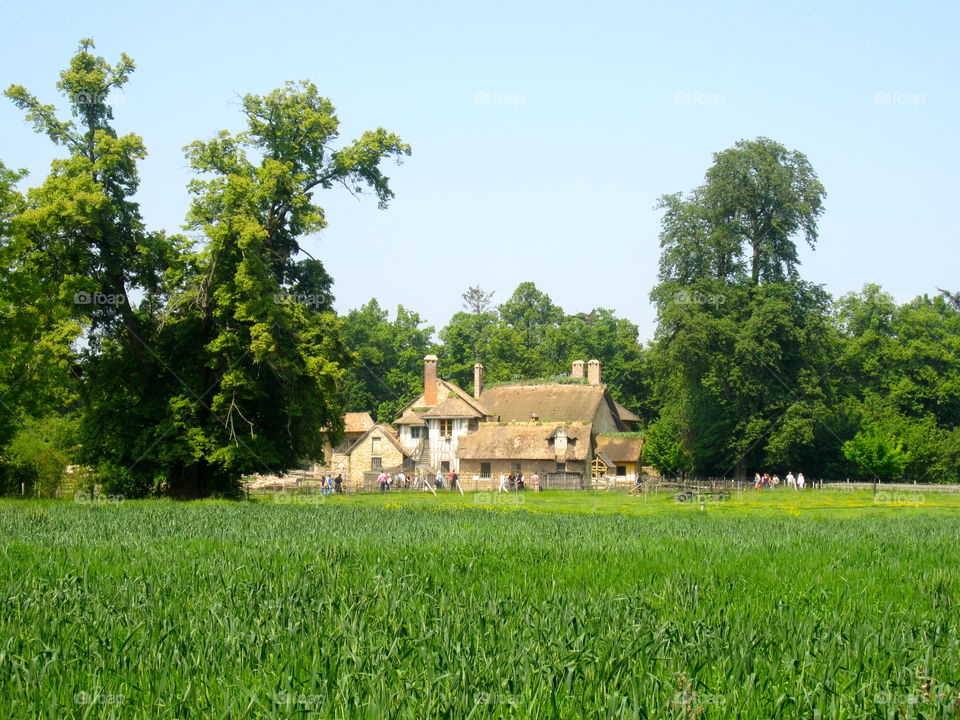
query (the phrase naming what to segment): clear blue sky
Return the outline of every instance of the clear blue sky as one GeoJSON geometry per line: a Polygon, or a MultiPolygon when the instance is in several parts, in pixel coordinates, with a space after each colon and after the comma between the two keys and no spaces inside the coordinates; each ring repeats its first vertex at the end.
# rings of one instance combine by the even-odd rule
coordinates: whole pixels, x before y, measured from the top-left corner
{"type": "MultiPolygon", "coordinates": [[[[246,92],[265,93],[289,79],[312,79],[337,107],[345,141],[376,125],[396,132],[413,146],[413,157],[389,171],[397,198],[386,212],[334,190],[320,197],[331,227],[302,243],[334,276],[338,310],[345,311],[375,297],[392,310],[400,302],[440,328],[461,305],[460,292],[477,283],[503,301],[521,281],[532,280],[569,313],[605,306],[639,324],[642,338],[652,338],[655,317],[647,295],[656,282],[660,195],[697,186],[715,153],[744,138],[765,135],[806,154],[829,192],[817,251],[804,251],[801,274],[837,295],[876,281],[902,302],[940,286],[960,291],[956,200],[960,162],[960,5],[942,2],[846,4],[815,1],[771,3],[494,2],[236,3],[208,0],[155,3],[16,3],[0,0],[4,42],[0,50],[0,87],[20,82],[48,102],[59,102],[53,85],[81,37],[91,36],[111,63],[125,50],[139,66],[115,108],[118,130],[138,132],[148,144],[140,200],[149,227],[178,231],[188,205],[183,145],[223,128],[239,129],[238,97],[246,92]]],[[[12,104],[0,101],[0,161],[30,170],[35,183],[46,173],[52,153],[48,140],[34,135],[12,104]]]]}

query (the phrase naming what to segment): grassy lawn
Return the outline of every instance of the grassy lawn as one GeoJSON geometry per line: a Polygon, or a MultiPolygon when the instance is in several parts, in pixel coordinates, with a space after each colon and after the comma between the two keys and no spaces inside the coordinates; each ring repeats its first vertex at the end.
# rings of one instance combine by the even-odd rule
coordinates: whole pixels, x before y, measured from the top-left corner
{"type": "Polygon", "coordinates": [[[866,492],[748,491],[722,502],[677,504],[672,496],[545,492],[508,496],[412,492],[350,496],[271,496],[235,503],[0,501],[0,717],[7,718],[894,718],[960,718],[960,496],[925,494],[918,492],[874,497],[866,492]]]}

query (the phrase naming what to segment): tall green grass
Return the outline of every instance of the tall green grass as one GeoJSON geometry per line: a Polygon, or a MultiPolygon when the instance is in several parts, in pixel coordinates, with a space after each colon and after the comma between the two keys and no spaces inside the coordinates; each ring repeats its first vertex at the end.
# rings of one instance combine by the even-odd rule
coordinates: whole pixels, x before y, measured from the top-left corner
{"type": "Polygon", "coordinates": [[[791,514],[771,500],[696,508],[621,496],[604,502],[585,494],[545,494],[515,506],[487,506],[444,498],[330,498],[318,503],[203,503],[137,502],[79,505],[61,502],[0,502],[0,718],[25,718],[950,718],[960,716],[960,517],[955,508],[850,506],[791,514]]]}

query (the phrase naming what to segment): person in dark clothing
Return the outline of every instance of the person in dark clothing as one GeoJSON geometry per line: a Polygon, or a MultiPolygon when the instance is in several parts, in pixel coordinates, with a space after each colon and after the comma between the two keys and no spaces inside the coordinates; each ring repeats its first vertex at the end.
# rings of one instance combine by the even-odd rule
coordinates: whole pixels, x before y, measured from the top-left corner
{"type": "Polygon", "coordinates": [[[343,480],[342,475],[338,474],[334,480],[335,493],[340,494],[343,492],[342,486],[343,480]]]}

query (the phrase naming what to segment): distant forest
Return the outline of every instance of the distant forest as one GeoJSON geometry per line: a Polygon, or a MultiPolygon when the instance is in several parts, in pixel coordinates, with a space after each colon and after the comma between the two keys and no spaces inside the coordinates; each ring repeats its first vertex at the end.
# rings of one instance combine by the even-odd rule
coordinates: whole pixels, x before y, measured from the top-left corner
{"type": "Polygon", "coordinates": [[[464,306],[443,329],[427,328],[412,308],[384,309],[374,300],[341,316],[333,310],[332,280],[320,260],[304,257],[298,240],[327,226],[316,194],[331,189],[372,196],[385,209],[393,195],[382,166],[410,155],[410,145],[381,127],[341,144],[334,105],[310,82],[290,83],[264,96],[245,95],[240,103],[247,129],[187,145],[186,159],[195,174],[186,226],[204,240],[147,229],[135,199],[145,147],[138,135],[115,132],[109,94],[127,84],[136,66],[125,54],[112,66],[85,39],[56,84],[70,111],[63,114],[17,84],[4,93],[61,152],[46,177],[24,189],[26,172],[0,165],[0,333],[0,493],[55,494],[69,465],[82,468],[83,482],[129,497],[164,494],[183,498],[235,493],[241,476],[254,472],[280,473],[322,454],[325,442],[342,438],[344,412],[365,410],[387,423],[422,388],[422,357],[435,352],[443,377],[469,389],[475,362],[484,363],[489,382],[567,375],[574,360],[601,360],[603,379],[617,400],[643,418],[646,463],[664,472],[743,477],[757,471],[802,471],[810,478],[872,478],[935,482],[960,482],[960,294],[936,288],[901,306],[876,285],[836,299],[800,275],[797,242],[815,246],[826,191],[804,155],[767,138],[748,139],[716,154],[700,187],[662,196],[660,279],[649,295],[658,312],[654,341],[642,344],[635,324],[602,307],[570,315],[530,281],[499,303],[482,287],[464,288],[464,306]]]}

